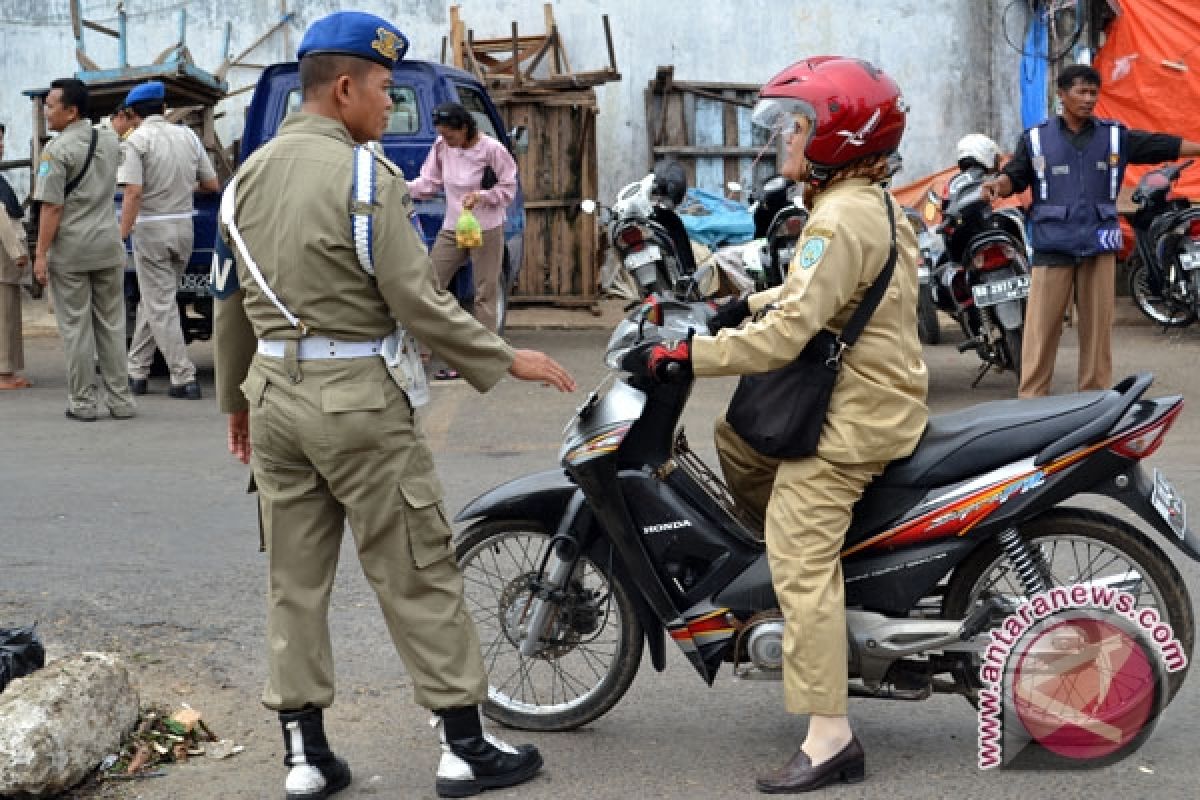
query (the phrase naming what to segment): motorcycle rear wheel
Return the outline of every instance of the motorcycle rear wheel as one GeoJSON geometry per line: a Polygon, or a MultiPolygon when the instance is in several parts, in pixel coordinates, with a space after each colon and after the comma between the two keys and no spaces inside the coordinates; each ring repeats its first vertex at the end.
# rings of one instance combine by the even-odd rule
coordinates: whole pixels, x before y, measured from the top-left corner
{"type": "Polygon", "coordinates": [[[557,732],[575,729],[596,719],[613,707],[630,687],[640,664],[645,638],[630,591],[612,571],[611,563],[599,564],[584,556],[566,592],[570,599],[552,612],[550,630],[555,639],[532,658],[520,654],[518,633],[530,594],[528,582],[536,576],[551,535],[539,524],[528,520],[478,521],[465,531],[455,550],[463,576],[465,602],[478,630],[490,687],[482,710],[490,718],[509,727],[530,731],[557,732]]]}
{"type": "Polygon", "coordinates": [[[940,343],[941,337],[937,308],[933,301],[928,294],[928,287],[918,287],[917,320],[918,338],[923,344],[936,345],[940,343]]]}
{"type": "Polygon", "coordinates": [[[1019,384],[1021,378],[1022,360],[1023,332],[1022,327],[1010,330],[1004,330],[1004,336],[1003,341],[1008,356],[1009,364],[1016,376],[1019,384]]]}
{"type": "MultiPolygon", "coordinates": [[[[1153,607],[1171,627],[1187,660],[1187,667],[1168,675],[1167,704],[1172,700],[1182,684],[1190,665],[1195,633],[1191,600],[1180,573],[1158,546],[1129,524],[1111,515],[1075,508],[1058,508],[1020,526],[1021,537],[1034,548],[1039,548],[1052,573],[1051,587],[1103,581],[1136,596],[1138,609],[1153,607]]],[[[1022,583],[995,538],[975,551],[953,574],[944,597],[943,616],[952,619],[963,619],[986,597],[998,593],[1019,604],[1026,596],[1022,583]]],[[[965,692],[968,701],[976,705],[978,685],[965,692]]]]}
{"type": "Polygon", "coordinates": [[[1152,291],[1148,266],[1139,257],[1135,256],[1129,260],[1130,269],[1128,278],[1130,294],[1137,308],[1150,320],[1165,327],[1186,327],[1197,320],[1196,312],[1185,304],[1166,299],[1152,291]]]}

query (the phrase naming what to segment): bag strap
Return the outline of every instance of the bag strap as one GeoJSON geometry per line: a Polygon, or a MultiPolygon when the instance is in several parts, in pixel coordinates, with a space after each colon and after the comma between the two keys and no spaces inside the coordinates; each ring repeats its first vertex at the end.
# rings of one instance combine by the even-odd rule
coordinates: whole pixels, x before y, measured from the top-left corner
{"type": "Polygon", "coordinates": [[[89,147],[81,169],[78,174],[65,185],[63,194],[64,198],[72,192],[79,184],[85,175],[92,161],[98,139],[98,135],[96,129],[91,127],[91,133],[89,147]]]}
{"type": "Polygon", "coordinates": [[[881,191],[888,217],[891,234],[891,246],[887,262],[851,318],[838,337],[839,347],[838,360],[844,350],[852,347],[876,309],[892,277],[897,256],[896,239],[896,228],[893,207],[886,190],[881,191]]]}

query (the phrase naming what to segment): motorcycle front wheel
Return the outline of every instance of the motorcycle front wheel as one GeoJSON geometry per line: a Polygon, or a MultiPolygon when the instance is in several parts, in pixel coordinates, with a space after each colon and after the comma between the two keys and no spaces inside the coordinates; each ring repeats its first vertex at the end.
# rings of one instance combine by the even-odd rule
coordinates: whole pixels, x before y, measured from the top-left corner
{"type": "MultiPolygon", "coordinates": [[[[1189,666],[1168,675],[1166,701],[1170,702],[1181,687],[1190,664],[1194,638],[1194,621],[1191,601],[1184,582],[1169,558],[1153,543],[1128,523],[1106,514],[1075,508],[1054,510],[1020,526],[1021,538],[1039,555],[1048,572],[1047,588],[1068,587],[1078,584],[1103,586],[1133,594],[1138,609],[1151,608],[1171,627],[1189,666]]],[[[954,573],[948,585],[943,606],[945,618],[963,619],[979,604],[998,594],[1017,606],[1027,597],[1020,577],[995,538],[978,548],[954,573]]],[[[977,683],[964,693],[972,704],[977,703],[977,683]]]]}
{"type": "Polygon", "coordinates": [[[1014,372],[1019,384],[1021,377],[1022,361],[1023,331],[1022,327],[1010,330],[1004,329],[1003,344],[1007,352],[1009,365],[1014,372]]]}
{"type": "Polygon", "coordinates": [[[614,575],[612,558],[601,564],[583,556],[550,614],[539,652],[528,658],[520,652],[521,638],[551,535],[537,522],[511,520],[477,521],[464,532],[455,551],[463,575],[466,606],[476,625],[489,682],[484,712],[489,718],[508,726],[529,731],[558,732],[577,728],[602,716],[620,700],[634,679],[641,660],[645,639],[630,590],[614,575]]]}
{"type": "Polygon", "coordinates": [[[937,308],[933,300],[929,295],[929,288],[921,285],[918,290],[917,320],[918,338],[923,344],[936,345],[940,343],[941,337],[937,308]]]}
{"type": "Polygon", "coordinates": [[[1149,268],[1140,257],[1134,256],[1129,261],[1130,268],[1128,277],[1130,294],[1137,308],[1150,320],[1165,327],[1185,327],[1196,321],[1196,313],[1188,304],[1154,292],[1151,287],[1149,268]]]}

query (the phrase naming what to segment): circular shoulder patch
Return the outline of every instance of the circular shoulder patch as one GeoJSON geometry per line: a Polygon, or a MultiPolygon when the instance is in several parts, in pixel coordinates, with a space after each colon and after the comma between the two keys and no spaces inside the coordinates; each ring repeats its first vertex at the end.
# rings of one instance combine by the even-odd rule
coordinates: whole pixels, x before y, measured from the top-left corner
{"type": "Polygon", "coordinates": [[[827,239],[820,237],[811,237],[805,243],[799,255],[799,261],[801,268],[808,269],[817,264],[824,254],[827,244],[827,239]]]}

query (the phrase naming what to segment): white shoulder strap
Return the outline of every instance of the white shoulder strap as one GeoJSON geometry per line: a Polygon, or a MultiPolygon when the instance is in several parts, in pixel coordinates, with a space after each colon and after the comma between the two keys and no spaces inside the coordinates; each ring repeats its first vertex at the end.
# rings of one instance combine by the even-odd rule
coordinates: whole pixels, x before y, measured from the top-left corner
{"type": "Polygon", "coordinates": [[[1038,177],[1040,198],[1044,201],[1047,199],[1048,189],[1045,167],[1045,159],[1043,155],[1040,140],[1040,129],[1036,126],[1031,128],[1029,133],[1030,137],[1032,163],[1038,177]]]}
{"type": "Polygon", "coordinates": [[[1119,193],[1120,137],[1120,127],[1113,123],[1110,127],[1110,197],[1115,202],[1119,193]]]}
{"type": "Polygon", "coordinates": [[[375,272],[373,261],[373,219],[377,182],[375,155],[368,143],[354,147],[354,162],[351,213],[351,226],[352,236],[360,265],[366,273],[373,276],[375,272]]]}
{"type": "Polygon", "coordinates": [[[257,264],[251,255],[235,223],[237,176],[230,180],[222,195],[219,212],[221,219],[238,249],[240,255],[248,270],[262,291],[283,315],[292,326],[300,330],[302,336],[306,336],[308,332],[307,326],[286,308],[266,282],[257,264]]]}

